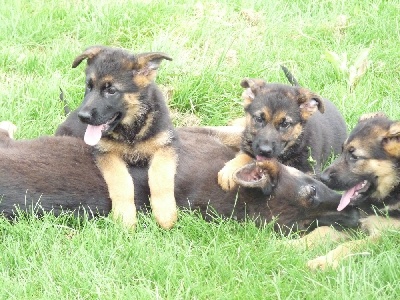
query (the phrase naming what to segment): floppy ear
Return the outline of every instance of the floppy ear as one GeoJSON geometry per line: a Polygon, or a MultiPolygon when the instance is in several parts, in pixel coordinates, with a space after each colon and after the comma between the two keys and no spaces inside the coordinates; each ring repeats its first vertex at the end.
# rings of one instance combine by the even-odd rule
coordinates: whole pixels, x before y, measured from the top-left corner
{"type": "Polygon", "coordinates": [[[400,122],[394,122],[390,127],[385,138],[383,140],[383,147],[386,152],[392,157],[399,159],[400,157],[400,122]]]}
{"type": "Polygon", "coordinates": [[[324,103],[322,98],[306,89],[301,88],[299,91],[300,95],[297,101],[301,112],[301,116],[303,120],[308,120],[311,116],[313,114],[318,110],[322,113],[324,113],[325,108],[324,107],[324,103]]]}
{"type": "Polygon", "coordinates": [[[237,184],[244,187],[253,188],[260,188],[267,195],[271,195],[276,184],[278,179],[280,168],[279,163],[275,160],[267,160],[260,162],[254,162],[247,165],[237,170],[234,175],[234,179],[237,184]]]}
{"type": "Polygon", "coordinates": [[[72,64],[72,68],[76,68],[83,60],[88,59],[88,64],[89,64],[91,59],[100,53],[104,48],[103,46],[92,46],[84,50],[84,52],[75,58],[72,64]]]}
{"type": "Polygon", "coordinates": [[[262,88],[266,86],[266,82],[261,79],[257,79],[245,78],[241,81],[240,85],[244,88],[245,88],[244,92],[242,93],[242,97],[244,101],[244,107],[246,108],[254,100],[255,96],[259,93],[262,88]]]}
{"type": "Polygon", "coordinates": [[[374,112],[372,113],[366,113],[360,116],[359,120],[357,121],[360,122],[370,119],[378,117],[388,118],[387,117],[383,112],[374,112]]]}
{"type": "Polygon", "coordinates": [[[161,52],[151,52],[147,53],[142,53],[137,55],[135,63],[133,69],[135,75],[143,76],[147,78],[149,81],[153,80],[156,76],[157,72],[156,72],[159,67],[161,63],[164,59],[171,61],[173,59],[166,54],[161,52]]]}

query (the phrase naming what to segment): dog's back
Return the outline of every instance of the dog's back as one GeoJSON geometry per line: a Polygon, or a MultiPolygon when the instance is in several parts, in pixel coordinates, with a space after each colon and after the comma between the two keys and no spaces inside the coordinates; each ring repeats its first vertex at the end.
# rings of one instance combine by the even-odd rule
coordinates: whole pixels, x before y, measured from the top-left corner
{"type": "Polygon", "coordinates": [[[0,185],[1,211],[7,216],[13,216],[18,206],[21,210],[34,211],[39,215],[44,211],[52,211],[57,215],[61,213],[62,209],[74,211],[78,214],[84,212],[81,210],[97,207],[98,211],[93,211],[94,214],[106,214],[111,208],[111,203],[108,198],[104,181],[99,171],[93,162],[90,148],[85,145],[83,141],[72,137],[42,137],[34,140],[16,141],[10,139],[4,135],[1,139],[2,143],[0,147],[0,185]]]}
{"type": "Polygon", "coordinates": [[[347,136],[346,124],[343,117],[335,105],[329,99],[323,99],[325,108],[324,114],[318,111],[313,114],[307,122],[304,129],[306,133],[304,136],[304,145],[308,145],[310,148],[310,154],[313,154],[313,157],[320,157],[321,162],[327,162],[332,154],[340,154],[342,145],[347,136]]]}

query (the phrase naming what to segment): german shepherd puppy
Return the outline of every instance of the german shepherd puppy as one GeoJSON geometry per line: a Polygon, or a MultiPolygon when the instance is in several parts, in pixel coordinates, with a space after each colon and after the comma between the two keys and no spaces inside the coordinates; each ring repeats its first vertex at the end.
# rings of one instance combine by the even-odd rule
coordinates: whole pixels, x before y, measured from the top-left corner
{"type": "MultiPolygon", "coordinates": [[[[240,188],[230,192],[223,191],[217,184],[217,172],[226,162],[234,157],[236,150],[226,146],[218,137],[220,132],[216,134],[213,130],[201,128],[182,128],[177,131],[182,142],[179,148],[179,162],[175,179],[175,194],[178,207],[198,210],[207,219],[212,220],[215,214],[239,220],[252,218],[260,225],[275,219],[275,229],[285,233],[295,229],[304,230],[314,228],[316,224],[355,227],[358,223],[359,213],[357,209],[349,207],[340,212],[335,210],[340,195],[313,178],[273,160],[252,163],[238,171],[235,176],[240,188]]],[[[38,215],[51,211],[57,216],[64,211],[72,211],[77,215],[82,215],[86,212],[88,216],[106,215],[112,210],[106,184],[91,155],[91,148],[80,139],[69,137],[42,137],[37,139],[17,141],[10,139],[6,131],[0,129],[0,194],[2,198],[0,202],[0,211],[9,218],[15,218],[16,207],[23,211],[34,212],[38,215]]],[[[147,210],[149,203],[148,197],[151,192],[148,182],[148,167],[136,164],[129,166],[129,171],[135,183],[135,199],[138,209],[147,210]]],[[[240,138],[241,130],[236,134],[240,138]]],[[[229,138],[234,133],[230,131],[229,138]]]]}
{"type": "MultiPolygon", "coordinates": [[[[355,251],[359,251],[368,241],[377,241],[382,230],[389,228],[400,228],[400,171],[399,167],[400,159],[400,122],[390,120],[382,113],[363,115],[344,143],[342,153],[321,175],[321,180],[333,189],[345,191],[342,196],[337,208],[340,211],[350,206],[359,208],[362,213],[361,228],[370,234],[369,238],[365,240],[351,241],[341,245],[327,254],[308,263],[311,268],[336,267],[341,259],[355,251]]],[[[321,235],[321,231],[336,235],[330,230],[322,229],[316,231],[313,236],[321,235]]]]}
{"type": "Polygon", "coordinates": [[[78,115],[82,122],[88,124],[84,136],[84,140],[87,144],[95,147],[96,162],[107,184],[112,202],[113,217],[120,218],[125,225],[132,227],[136,224],[136,211],[134,199],[134,185],[126,164],[149,164],[149,182],[151,198],[150,202],[155,219],[162,228],[168,229],[172,227],[177,219],[177,213],[174,192],[174,177],[176,172],[177,158],[176,148],[178,141],[169,114],[167,106],[161,93],[154,82],[157,70],[163,59],[172,60],[165,53],[145,53],[134,55],[124,50],[100,46],[93,46],[88,48],[73,61],[72,68],[77,67],[83,60],[87,60],[86,75],[86,88],[83,102],[78,111],[78,115]]]}
{"type": "Polygon", "coordinates": [[[329,101],[302,87],[279,84],[268,84],[260,79],[244,79],[240,84],[245,90],[243,94],[246,119],[245,129],[242,137],[241,150],[235,158],[227,163],[218,175],[218,181],[223,189],[228,190],[235,187],[233,176],[235,170],[253,160],[261,161],[273,158],[277,158],[282,163],[296,168],[304,172],[315,174],[318,178],[322,166],[329,158],[332,153],[336,154],[340,153],[341,146],[346,137],[346,125],[343,118],[337,108],[329,101]]]}

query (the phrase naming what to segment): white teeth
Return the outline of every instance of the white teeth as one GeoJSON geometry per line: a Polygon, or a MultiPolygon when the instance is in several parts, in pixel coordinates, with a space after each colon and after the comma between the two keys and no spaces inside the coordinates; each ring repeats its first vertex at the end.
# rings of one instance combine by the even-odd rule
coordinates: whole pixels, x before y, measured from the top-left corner
{"type": "Polygon", "coordinates": [[[361,186],[361,188],[364,188],[367,183],[367,180],[364,180],[361,186]]]}

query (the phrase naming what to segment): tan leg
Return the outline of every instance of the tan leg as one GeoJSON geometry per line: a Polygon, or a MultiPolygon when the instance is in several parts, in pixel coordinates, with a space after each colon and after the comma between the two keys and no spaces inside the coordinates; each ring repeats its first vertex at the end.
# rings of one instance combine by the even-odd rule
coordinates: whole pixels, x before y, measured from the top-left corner
{"type": "Polygon", "coordinates": [[[221,143],[238,151],[240,150],[240,148],[244,127],[234,126],[207,126],[203,128],[206,128],[210,130],[210,134],[214,135],[221,143]]]}
{"type": "Polygon", "coordinates": [[[165,229],[171,229],[177,220],[177,211],[175,198],[174,194],[175,178],[177,162],[177,155],[174,149],[170,148],[164,148],[155,152],[149,166],[149,173],[150,201],[151,207],[156,220],[161,227],[165,229]]]}
{"type": "Polygon", "coordinates": [[[236,170],[244,166],[252,161],[252,158],[248,155],[242,152],[240,152],[236,157],[226,163],[224,167],[218,172],[218,183],[221,187],[223,189],[227,191],[234,189],[237,185],[233,178],[233,176],[236,170]]]}
{"type": "Polygon", "coordinates": [[[366,218],[361,219],[360,221],[361,225],[361,229],[366,232],[371,236],[375,236],[380,235],[383,230],[392,229],[400,229],[400,220],[395,219],[386,217],[378,216],[373,215],[366,218]]]}
{"type": "Polygon", "coordinates": [[[367,239],[359,240],[355,241],[351,241],[344,243],[340,245],[336,248],[327,253],[325,256],[321,256],[307,262],[307,266],[311,269],[319,269],[324,270],[327,268],[331,268],[335,269],[339,264],[340,260],[344,259],[356,251],[366,246],[370,241],[371,236],[367,239]]]}
{"type": "Polygon", "coordinates": [[[317,228],[308,234],[298,239],[290,240],[286,242],[287,245],[296,247],[301,248],[309,249],[321,244],[326,243],[327,240],[335,242],[342,241],[348,239],[349,235],[347,233],[338,231],[332,227],[326,226],[317,227],[317,228]]]}
{"type": "Polygon", "coordinates": [[[102,173],[108,188],[109,193],[112,203],[112,211],[114,219],[118,219],[120,218],[125,226],[134,228],[137,223],[136,208],[134,201],[134,185],[133,180],[128,171],[126,164],[120,156],[112,153],[98,155],[96,158],[97,165],[102,173]]]}
{"type": "Polygon", "coordinates": [[[400,229],[400,221],[395,219],[377,216],[371,216],[361,220],[361,228],[365,231],[369,232],[370,236],[365,239],[354,241],[350,241],[342,244],[333,250],[327,253],[326,255],[318,257],[312,260],[308,261],[307,265],[311,269],[317,269],[336,268],[339,264],[340,261],[361,250],[366,247],[369,243],[374,242],[378,242],[381,236],[382,230],[393,229],[400,229]]]}

